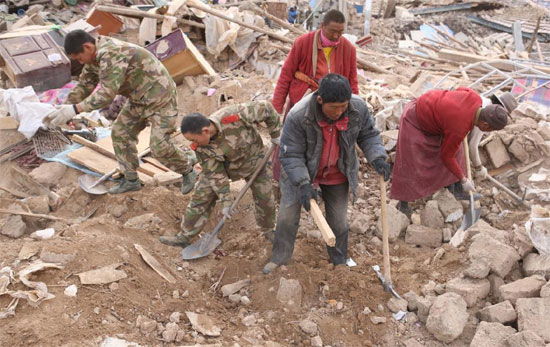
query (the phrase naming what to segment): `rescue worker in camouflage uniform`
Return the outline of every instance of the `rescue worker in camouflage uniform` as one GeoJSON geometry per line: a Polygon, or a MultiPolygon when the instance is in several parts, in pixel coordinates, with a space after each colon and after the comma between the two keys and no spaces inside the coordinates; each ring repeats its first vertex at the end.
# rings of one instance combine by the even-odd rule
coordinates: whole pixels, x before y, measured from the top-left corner
{"type": "Polygon", "coordinates": [[[113,125],[111,136],[116,157],[124,176],[119,184],[110,189],[111,195],[142,189],[137,170],[139,163],[136,145],[138,134],[151,122],[150,148],[153,156],[170,169],[183,174],[182,191],[185,195],[193,189],[197,175],[192,168],[194,155],[192,151],[184,152],[171,142],[170,138],[176,130],[177,108],[177,96],[176,85],[166,69],[154,55],[142,47],[107,37],[101,36],[97,39],[82,30],[75,30],[66,35],[64,47],[70,58],[85,64],[77,86],[69,93],[67,105],[57,105],[55,111],[48,115],[43,122],[47,125],[60,126],[67,123],[80,112],[90,112],[110,105],[118,94],[128,98],[113,125]],[[99,83],[99,88],[93,93],[99,83]]]}
{"type": "MultiPolygon", "coordinates": [[[[230,180],[234,181],[244,179],[248,181],[258,164],[264,156],[264,145],[255,124],[262,122],[266,122],[273,143],[278,143],[281,126],[280,116],[269,101],[259,101],[230,106],[224,108],[214,113],[208,118],[198,113],[192,113],[182,118],[181,132],[186,139],[193,142],[192,147],[196,152],[202,171],[197,185],[185,213],[182,223],[182,231],[175,236],[164,236],[159,238],[161,242],[168,245],[186,247],[206,224],[217,201],[221,201],[223,217],[229,219],[234,211],[230,210],[233,200],[230,193],[230,180]]],[[[276,213],[271,181],[264,168],[251,185],[255,206],[255,216],[262,233],[268,237],[273,231],[276,213]]]]}

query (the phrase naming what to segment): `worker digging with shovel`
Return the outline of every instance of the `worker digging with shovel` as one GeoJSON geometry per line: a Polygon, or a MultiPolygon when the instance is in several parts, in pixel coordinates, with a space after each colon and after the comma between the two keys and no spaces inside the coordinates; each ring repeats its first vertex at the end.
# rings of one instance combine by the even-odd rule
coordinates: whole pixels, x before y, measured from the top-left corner
{"type": "Polygon", "coordinates": [[[272,258],[262,271],[267,274],[275,270],[278,266],[289,262],[292,255],[302,207],[309,212],[311,205],[311,199],[318,199],[314,185],[319,186],[325,203],[326,219],[335,236],[335,247],[326,246],[331,263],[336,267],[346,265],[349,227],[347,218],[349,191],[352,190],[355,201],[359,177],[359,162],[355,146],[359,146],[368,161],[387,182],[390,176],[390,166],[386,162],[387,155],[381,140],[379,131],[375,128],[373,119],[364,101],[356,95],[352,95],[352,89],[348,80],[344,76],[337,74],[328,74],[321,80],[317,91],[306,96],[291,109],[284,124],[280,145],[280,159],[282,166],[280,186],[282,194],[275,233],[272,258]]]}
{"type": "Polygon", "coordinates": [[[409,202],[429,196],[440,188],[447,187],[459,200],[467,200],[470,192],[475,193],[474,183],[465,173],[466,163],[463,142],[468,133],[475,127],[484,132],[500,130],[506,126],[510,114],[503,106],[494,104],[482,107],[482,99],[474,90],[467,88],[459,88],[455,90],[432,90],[413,100],[407,104],[401,117],[394,166],[390,198],[399,200],[399,210],[410,216],[409,202]]]}
{"type": "MultiPolygon", "coordinates": [[[[181,132],[186,139],[193,142],[191,148],[195,150],[202,168],[202,173],[184,215],[181,226],[182,231],[174,236],[163,236],[159,238],[162,243],[172,246],[187,247],[195,236],[199,234],[208,220],[217,200],[221,202],[223,218],[229,220],[234,212],[232,208],[233,200],[230,193],[230,180],[234,181],[244,179],[248,182],[253,176],[254,171],[265,155],[263,141],[257,129],[257,123],[266,122],[273,144],[278,144],[281,126],[280,116],[269,101],[259,101],[225,107],[207,117],[198,113],[192,113],[183,117],[181,124],[181,132]]],[[[255,216],[262,233],[268,237],[272,237],[276,213],[271,181],[264,167],[255,178],[251,185],[255,206],[255,216]]]]}

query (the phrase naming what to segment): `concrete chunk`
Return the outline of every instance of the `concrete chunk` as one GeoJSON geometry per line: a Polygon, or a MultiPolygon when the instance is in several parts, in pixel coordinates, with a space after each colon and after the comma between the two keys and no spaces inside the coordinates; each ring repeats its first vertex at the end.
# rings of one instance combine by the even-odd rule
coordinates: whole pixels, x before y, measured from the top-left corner
{"type": "Polygon", "coordinates": [[[514,328],[497,323],[490,323],[482,321],[479,325],[476,331],[475,335],[470,344],[471,347],[508,347],[507,342],[508,337],[509,337],[517,332],[514,328]]]}
{"type": "Polygon", "coordinates": [[[439,209],[438,203],[435,199],[427,202],[425,208],[421,211],[420,216],[421,220],[421,224],[427,227],[438,229],[443,229],[445,220],[443,216],[439,209]]]}
{"type": "Polygon", "coordinates": [[[480,320],[490,322],[495,322],[503,324],[511,323],[515,321],[517,317],[515,310],[510,301],[506,300],[497,304],[485,307],[478,312],[479,318],[480,320]]]}
{"type": "Polygon", "coordinates": [[[499,168],[503,166],[511,161],[510,157],[500,137],[495,136],[492,141],[487,144],[485,148],[488,153],[491,162],[495,168],[499,168]]]}
{"type": "Polygon", "coordinates": [[[520,258],[516,250],[510,246],[491,237],[483,233],[480,233],[472,238],[472,243],[468,251],[469,259],[482,258],[488,258],[490,266],[492,272],[503,278],[510,272],[512,268],[520,258]]]}
{"type": "Polygon", "coordinates": [[[421,246],[436,248],[442,246],[442,231],[439,229],[435,229],[421,225],[409,225],[406,230],[405,241],[406,243],[421,246]]]}
{"type": "Polygon", "coordinates": [[[293,309],[297,310],[301,307],[302,292],[302,288],[299,281],[295,279],[286,279],[281,276],[279,287],[277,294],[277,300],[286,306],[293,309]]]}
{"type": "Polygon", "coordinates": [[[523,269],[526,275],[529,276],[536,274],[547,277],[550,277],[550,256],[546,256],[535,253],[529,253],[523,260],[523,269]]]}
{"type": "MultiPolygon", "coordinates": [[[[407,216],[392,205],[388,205],[387,208],[388,230],[388,237],[390,242],[394,242],[400,237],[401,233],[405,231],[410,222],[407,216]]],[[[381,220],[380,218],[377,224],[377,228],[376,235],[382,240],[382,231],[381,220]]]]}
{"type": "Polygon", "coordinates": [[[436,339],[445,343],[449,343],[451,342],[461,335],[468,319],[468,315],[465,302],[462,297],[454,293],[446,293],[436,298],[429,311],[426,327],[429,332],[433,334],[436,339]]]}
{"type": "Polygon", "coordinates": [[[520,298],[525,298],[538,297],[541,289],[546,283],[545,279],[539,275],[534,275],[504,285],[499,288],[500,293],[500,297],[505,300],[509,300],[513,305],[520,298]]]}
{"type": "Polygon", "coordinates": [[[550,319],[547,318],[550,317],[550,297],[545,298],[521,298],[516,301],[516,310],[518,318],[518,330],[521,331],[531,330],[542,338],[546,343],[550,343],[550,319]]]}
{"type": "Polygon", "coordinates": [[[528,330],[527,331],[523,331],[515,334],[508,337],[507,342],[510,347],[545,347],[546,345],[543,339],[532,331],[528,330]]]}
{"type": "Polygon", "coordinates": [[[440,189],[435,195],[434,193],[434,198],[437,202],[440,211],[445,219],[445,222],[453,222],[459,220],[463,215],[463,208],[461,203],[457,201],[452,193],[447,189],[440,189]]]}
{"type": "Polygon", "coordinates": [[[457,278],[451,280],[446,283],[446,292],[452,292],[458,294],[463,297],[468,307],[472,307],[480,300],[484,298],[489,294],[490,288],[490,282],[486,279],[457,278]]]}

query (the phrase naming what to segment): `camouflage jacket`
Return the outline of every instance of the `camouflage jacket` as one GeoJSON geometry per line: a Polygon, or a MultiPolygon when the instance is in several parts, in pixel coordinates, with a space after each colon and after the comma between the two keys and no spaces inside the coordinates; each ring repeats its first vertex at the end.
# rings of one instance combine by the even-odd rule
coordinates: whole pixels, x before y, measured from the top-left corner
{"type": "Polygon", "coordinates": [[[227,204],[231,202],[229,180],[237,180],[249,177],[254,171],[257,164],[264,154],[264,147],[262,139],[256,127],[256,123],[265,122],[268,128],[271,138],[276,138],[280,136],[281,124],[281,118],[269,101],[260,101],[240,104],[226,107],[212,114],[209,119],[219,131],[207,146],[201,147],[192,146],[196,153],[203,170],[202,173],[204,182],[210,185],[218,196],[219,200],[227,204]]]}
{"type": "Polygon", "coordinates": [[[152,110],[160,109],[169,103],[169,101],[177,95],[176,86],[173,80],[164,66],[154,55],[142,47],[107,37],[101,36],[96,40],[97,55],[95,64],[86,64],[83,69],[77,86],[69,93],[68,103],[79,104],[83,111],[87,112],[109,106],[117,94],[127,97],[131,103],[146,106],[152,110]],[[96,92],[92,93],[100,81],[101,85],[96,92]]]}

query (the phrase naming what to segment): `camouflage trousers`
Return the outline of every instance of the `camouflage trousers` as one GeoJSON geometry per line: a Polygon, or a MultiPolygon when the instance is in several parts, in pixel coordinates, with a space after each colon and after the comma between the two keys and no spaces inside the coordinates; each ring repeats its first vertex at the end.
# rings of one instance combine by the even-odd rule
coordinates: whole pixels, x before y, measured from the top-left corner
{"type": "MultiPolygon", "coordinates": [[[[184,215],[184,219],[182,225],[182,230],[183,234],[186,238],[190,239],[197,235],[208,221],[216,203],[218,197],[212,188],[217,182],[210,182],[202,176],[201,176],[184,215]]],[[[250,188],[252,192],[255,205],[255,215],[257,223],[262,229],[267,229],[271,230],[274,228],[276,211],[273,197],[271,180],[268,176],[265,167],[255,179],[250,188]]]]}
{"type": "Polygon", "coordinates": [[[146,127],[149,122],[151,124],[150,146],[152,155],[156,158],[164,165],[176,172],[184,174],[189,172],[192,168],[189,164],[187,153],[178,148],[170,139],[173,134],[176,130],[177,112],[177,105],[175,101],[168,102],[166,106],[153,112],[146,107],[141,105],[137,105],[127,101],[120,112],[112,127],[111,136],[116,157],[122,171],[127,179],[132,180],[138,178],[137,169],[139,165],[138,155],[136,146],[139,133],[146,127]]]}

